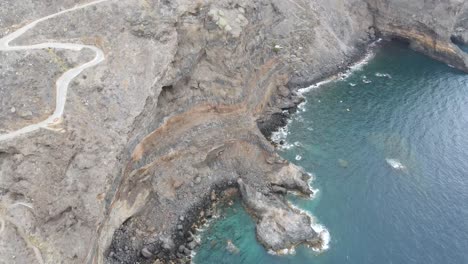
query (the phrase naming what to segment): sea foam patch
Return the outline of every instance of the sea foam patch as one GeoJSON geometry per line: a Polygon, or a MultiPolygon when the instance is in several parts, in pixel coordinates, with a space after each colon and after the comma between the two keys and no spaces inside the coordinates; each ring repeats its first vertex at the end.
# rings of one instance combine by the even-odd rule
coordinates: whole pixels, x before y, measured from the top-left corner
{"type": "Polygon", "coordinates": [[[405,170],[406,168],[407,167],[403,165],[399,160],[391,158],[387,158],[386,160],[387,164],[391,166],[393,169],[400,170],[405,170]]]}
{"type": "Polygon", "coordinates": [[[272,133],[271,140],[275,143],[276,143],[279,149],[289,149],[295,146],[293,145],[295,144],[291,144],[286,141],[287,137],[289,133],[289,122],[290,124],[292,120],[288,120],[288,124],[285,126],[280,128],[276,131],[272,133]]]}
{"type": "Polygon", "coordinates": [[[316,247],[312,247],[312,251],[313,250],[316,252],[321,252],[325,251],[329,249],[329,245],[331,238],[329,231],[328,231],[323,225],[315,223],[317,224],[313,224],[312,227],[318,234],[321,241],[320,245],[316,247]]]}
{"type": "Polygon", "coordinates": [[[382,73],[379,72],[375,73],[375,75],[376,77],[385,78],[391,79],[392,77],[391,75],[387,73],[382,73]]]}
{"type": "Polygon", "coordinates": [[[304,210],[298,207],[291,203],[289,203],[289,206],[299,211],[303,214],[307,215],[311,220],[311,227],[317,234],[320,242],[315,245],[310,245],[309,247],[315,252],[321,253],[329,249],[329,245],[331,240],[331,237],[329,232],[327,228],[321,224],[317,222],[316,218],[307,211],[304,210]]]}

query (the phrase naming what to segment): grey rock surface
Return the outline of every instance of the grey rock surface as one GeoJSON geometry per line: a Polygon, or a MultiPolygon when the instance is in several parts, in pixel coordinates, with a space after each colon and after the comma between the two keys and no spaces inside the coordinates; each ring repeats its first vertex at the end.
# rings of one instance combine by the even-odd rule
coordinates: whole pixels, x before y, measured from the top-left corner
{"type": "Polygon", "coordinates": [[[466,37],[468,13],[468,2],[461,0],[454,0],[440,1],[436,0],[418,1],[393,0],[389,1],[374,0],[367,0],[374,16],[375,26],[384,36],[397,37],[405,40],[409,42],[412,48],[438,60],[442,61],[468,73],[468,55],[459,48],[452,40],[457,39],[466,44],[466,37]]]}
{"type": "MultiPolygon", "coordinates": [[[[388,38],[397,37],[408,40],[413,48],[465,71],[467,56],[452,41],[467,43],[467,5],[465,1],[341,0],[180,0],[170,1],[148,0],[106,0],[73,12],[68,12],[44,21],[14,41],[11,45],[26,45],[52,41],[92,45],[104,51],[105,61],[81,73],[70,85],[63,120],[57,127],[41,130],[0,142],[0,262],[13,263],[153,263],[157,257],[161,262],[176,258],[180,245],[197,247],[190,233],[192,225],[210,204],[212,190],[219,199],[221,190],[237,186],[240,178],[243,202],[258,222],[256,235],[267,248],[276,249],[300,243],[314,243],[316,235],[310,225],[312,219],[287,205],[283,198],[284,189],[310,195],[306,176],[296,167],[281,159],[265,136],[281,125],[301,100],[295,93],[295,88],[307,85],[344,69],[363,54],[368,43],[380,34],[388,38]],[[252,202],[251,195],[263,198],[252,202]],[[283,232],[279,225],[287,227],[288,233],[283,232]],[[284,224],[292,219],[293,225],[284,224]]],[[[87,51],[45,50],[0,52],[0,135],[42,120],[55,108],[55,80],[66,70],[88,61],[94,55],[87,51]]],[[[55,0],[41,1],[0,1],[0,38],[35,20],[90,1],[55,0]]]]}
{"type": "Polygon", "coordinates": [[[313,245],[319,243],[319,236],[312,227],[312,222],[309,216],[291,207],[277,196],[273,195],[266,195],[245,183],[241,179],[238,182],[242,198],[247,207],[250,209],[257,220],[257,238],[265,247],[274,251],[291,248],[296,245],[301,244],[308,244],[313,245]]]}

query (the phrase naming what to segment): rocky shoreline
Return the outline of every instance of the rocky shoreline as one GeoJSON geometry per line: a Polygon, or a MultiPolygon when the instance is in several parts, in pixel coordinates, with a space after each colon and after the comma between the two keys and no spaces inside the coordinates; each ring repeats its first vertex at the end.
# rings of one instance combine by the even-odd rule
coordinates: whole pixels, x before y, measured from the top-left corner
{"type": "MultiPolygon", "coordinates": [[[[199,241],[196,241],[195,236],[199,227],[205,224],[207,220],[211,219],[219,201],[236,195],[240,195],[249,212],[258,220],[263,220],[258,224],[257,235],[259,240],[265,247],[278,252],[284,249],[292,247],[298,244],[306,243],[315,246],[320,242],[319,235],[311,228],[312,224],[309,216],[289,206],[284,196],[290,190],[309,197],[312,193],[308,186],[309,176],[290,164],[285,173],[295,175],[299,178],[288,178],[281,176],[275,179],[276,184],[271,185],[271,190],[259,190],[245,184],[242,180],[213,183],[208,191],[204,192],[202,201],[192,207],[185,213],[180,214],[176,222],[172,224],[173,228],[168,239],[161,238],[156,241],[145,244],[141,249],[128,246],[128,242],[134,240],[131,230],[134,228],[125,223],[116,232],[108,254],[107,262],[111,263],[116,259],[125,263],[167,263],[173,261],[177,263],[190,263],[192,253],[199,245],[199,241]],[[279,224],[284,227],[289,227],[285,230],[274,228],[275,224],[279,224]],[[281,207],[284,212],[277,212],[281,207]],[[275,219],[283,214],[283,218],[275,219]],[[291,218],[291,215],[299,218],[297,219],[291,218]],[[265,191],[269,194],[264,196],[265,191]]],[[[279,158],[266,161],[285,165],[287,162],[279,158]]]]}
{"type": "Polygon", "coordinates": [[[376,49],[374,45],[380,38],[380,34],[372,34],[372,36],[366,44],[358,48],[356,52],[348,57],[344,58],[341,64],[337,64],[334,68],[321,72],[319,72],[316,78],[312,80],[305,79],[301,80],[297,78],[292,81],[292,80],[285,86],[280,88],[276,94],[271,98],[272,106],[268,107],[257,121],[257,125],[264,136],[273,144],[277,144],[277,142],[270,141],[272,134],[281,128],[286,126],[288,121],[297,110],[297,107],[304,101],[304,97],[298,92],[301,89],[306,88],[343,73],[350,70],[353,65],[365,58],[366,55],[376,49]]]}
{"type": "Polygon", "coordinates": [[[214,185],[210,191],[208,191],[201,203],[189,209],[186,214],[179,216],[174,234],[170,237],[176,238],[171,241],[162,239],[162,240],[146,244],[142,249],[132,253],[128,253],[129,249],[125,250],[121,250],[125,245],[129,238],[128,234],[125,234],[126,228],[124,227],[116,231],[115,238],[115,242],[109,250],[109,259],[117,258],[136,263],[164,263],[170,260],[177,260],[182,263],[189,263],[194,251],[200,244],[196,237],[199,228],[204,225],[213,218],[217,205],[224,200],[228,199],[237,194],[237,185],[232,182],[221,182],[214,185]],[[141,257],[128,259],[132,254],[141,257]],[[171,252],[174,247],[178,250],[171,252]],[[124,246],[118,245],[123,244],[124,246]]]}
{"type": "MultiPolygon", "coordinates": [[[[266,209],[259,205],[259,201],[273,198],[277,204],[271,209],[277,210],[282,207],[289,211],[295,211],[295,215],[300,218],[294,220],[290,218],[281,220],[275,219],[258,223],[257,230],[257,238],[265,247],[275,252],[281,252],[298,244],[307,244],[313,247],[320,248],[321,239],[313,229],[310,217],[298,210],[289,206],[285,199],[285,195],[290,191],[297,191],[296,194],[308,196],[313,194],[308,184],[309,176],[303,171],[303,179],[289,184],[272,184],[267,198],[244,183],[242,179],[219,182],[212,182],[205,193],[201,203],[195,205],[179,217],[176,227],[171,234],[172,240],[169,244],[164,239],[145,245],[139,253],[138,249],[133,253],[121,249],[126,247],[121,245],[132,239],[124,231],[128,228],[124,226],[115,232],[113,245],[109,248],[108,262],[112,264],[112,259],[118,259],[127,263],[165,263],[169,261],[174,261],[178,263],[190,263],[192,252],[200,244],[193,239],[198,227],[202,225],[212,217],[213,208],[218,204],[218,198],[229,197],[233,195],[232,191],[227,195],[222,195],[226,190],[234,189],[236,194],[240,196],[248,212],[256,219],[271,219],[272,216],[266,217],[259,216],[258,213],[265,214],[266,209]],[[288,226],[287,230],[277,231],[275,237],[275,226],[284,220],[283,228],[288,226]],[[283,238],[278,237],[277,233],[283,233],[283,238]],[[132,255],[137,257],[128,259],[132,255]]],[[[287,92],[279,90],[277,94],[272,94],[274,105],[264,112],[257,123],[261,132],[271,144],[275,144],[270,138],[271,134],[287,124],[291,114],[295,113],[299,104],[303,102],[303,97],[297,92],[301,88],[306,87],[346,71],[357,62],[361,60],[376,47],[371,45],[377,40],[372,39],[352,56],[341,64],[336,66],[334,70],[320,73],[318,79],[305,82],[301,86],[297,81],[288,85],[287,92]],[[276,108],[276,112],[271,110],[276,108]]],[[[288,164],[285,160],[272,158],[267,163],[281,163],[288,164]]],[[[277,211],[272,215],[278,215],[277,211]]]]}
{"type": "MultiPolygon", "coordinates": [[[[164,262],[184,258],[195,246],[189,231],[210,206],[213,190],[217,198],[225,189],[238,188],[245,206],[257,222],[257,236],[266,248],[279,249],[302,243],[316,243],[317,235],[309,226],[310,218],[288,205],[283,193],[292,190],[308,196],[307,174],[278,156],[269,139],[272,132],[284,125],[302,100],[296,90],[344,70],[363,55],[368,44],[377,37],[406,39],[414,49],[466,71],[467,56],[453,43],[453,39],[466,42],[468,4],[455,0],[441,1],[321,0],[226,0],[174,1],[104,0],[75,12],[59,13],[64,9],[74,7],[76,0],[54,1],[50,4],[9,1],[0,3],[0,36],[6,35],[26,22],[57,13],[53,18],[43,21],[16,40],[12,45],[26,45],[50,41],[91,45],[103,50],[105,61],[84,72],[71,83],[63,118],[57,126],[0,142],[0,217],[5,250],[0,250],[0,259],[10,263],[13,256],[18,263],[152,263],[158,258],[164,262]],[[288,232],[274,226],[291,221],[288,232]],[[25,203],[32,206],[11,206],[25,203]]],[[[6,131],[47,117],[53,107],[48,106],[54,94],[47,92],[55,77],[91,56],[84,51],[66,51],[50,49],[23,53],[16,51],[2,53],[1,65],[4,86],[16,89],[0,89],[2,105],[0,131],[6,131]],[[39,71],[46,64],[49,72],[39,71]]]]}

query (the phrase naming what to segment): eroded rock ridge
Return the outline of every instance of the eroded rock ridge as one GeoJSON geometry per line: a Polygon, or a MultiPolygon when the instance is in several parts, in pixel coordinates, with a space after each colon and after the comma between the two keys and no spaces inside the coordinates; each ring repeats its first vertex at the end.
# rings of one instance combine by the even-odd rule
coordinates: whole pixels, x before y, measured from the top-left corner
{"type": "MultiPolygon", "coordinates": [[[[104,61],[85,70],[70,83],[62,118],[54,126],[0,141],[0,260],[5,262],[32,263],[152,263],[158,259],[162,262],[185,258],[197,246],[190,229],[200,217],[211,213],[206,209],[229,187],[238,189],[246,207],[257,222],[257,237],[266,248],[277,250],[303,243],[313,245],[320,242],[309,216],[290,206],[284,198],[285,192],[292,191],[309,196],[308,174],[278,156],[266,136],[283,124],[301,100],[294,90],[343,70],[363,55],[369,43],[380,37],[404,39],[411,47],[461,70],[468,71],[467,55],[459,48],[468,42],[468,4],[461,0],[440,1],[366,0],[198,0],[107,0],[44,20],[9,44],[23,46],[46,42],[74,43],[96,47],[104,53],[104,61]]],[[[46,119],[55,109],[55,81],[68,70],[92,60],[95,54],[85,49],[73,51],[59,48],[1,51],[0,136],[46,119]]],[[[0,39],[32,21],[93,1],[17,1],[0,2],[0,39]]]]}

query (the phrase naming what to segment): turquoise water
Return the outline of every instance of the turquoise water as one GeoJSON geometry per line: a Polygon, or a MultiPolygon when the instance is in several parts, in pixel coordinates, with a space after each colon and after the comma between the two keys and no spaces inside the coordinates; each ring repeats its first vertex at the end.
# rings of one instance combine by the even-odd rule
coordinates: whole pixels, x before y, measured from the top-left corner
{"type": "Polygon", "coordinates": [[[311,212],[319,222],[327,227],[331,235],[330,248],[319,254],[304,248],[298,248],[293,256],[271,256],[255,241],[255,224],[238,202],[223,211],[222,218],[212,223],[203,235],[203,243],[195,259],[196,263],[321,263],[331,264],[342,263],[366,264],[401,263],[454,263],[468,263],[468,76],[456,70],[418,54],[399,44],[384,44],[372,60],[360,70],[355,71],[348,79],[325,84],[305,94],[307,101],[302,112],[298,113],[291,122],[286,140],[294,147],[280,151],[281,155],[315,175],[314,188],[321,190],[313,201],[290,197],[296,205],[311,212]],[[231,240],[239,249],[239,253],[230,253],[226,248],[226,240],[231,240]],[[393,168],[391,159],[405,167],[393,168]]]}

